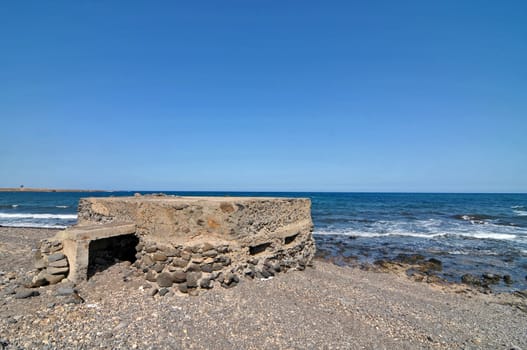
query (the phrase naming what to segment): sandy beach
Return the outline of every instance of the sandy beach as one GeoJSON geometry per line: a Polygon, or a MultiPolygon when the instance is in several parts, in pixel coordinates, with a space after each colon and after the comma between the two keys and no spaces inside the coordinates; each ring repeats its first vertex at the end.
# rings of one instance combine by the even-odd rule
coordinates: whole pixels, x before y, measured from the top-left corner
{"type": "Polygon", "coordinates": [[[312,267],[302,271],[292,271],[267,280],[242,280],[239,286],[231,289],[216,288],[196,297],[169,294],[152,296],[148,284],[125,262],[118,263],[76,287],[79,297],[56,295],[63,284],[38,288],[39,296],[16,300],[14,292],[24,288],[20,285],[25,272],[32,268],[31,249],[39,240],[54,235],[55,230],[1,227],[0,232],[0,306],[0,342],[5,349],[53,349],[57,348],[94,349],[305,349],[521,349],[527,347],[527,324],[526,299],[519,295],[481,294],[464,286],[418,283],[396,274],[339,267],[317,259],[312,267]]]}

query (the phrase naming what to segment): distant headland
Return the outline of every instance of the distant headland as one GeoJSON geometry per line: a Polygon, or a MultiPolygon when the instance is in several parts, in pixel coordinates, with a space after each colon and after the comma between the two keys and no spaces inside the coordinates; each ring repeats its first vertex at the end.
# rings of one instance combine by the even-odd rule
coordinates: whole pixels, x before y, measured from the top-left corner
{"type": "Polygon", "coordinates": [[[0,188],[0,192],[111,192],[113,191],[101,190],[97,190],[75,189],[61,189],[39,188],[33,188],[19,187],[17,188],[0,188]]]}

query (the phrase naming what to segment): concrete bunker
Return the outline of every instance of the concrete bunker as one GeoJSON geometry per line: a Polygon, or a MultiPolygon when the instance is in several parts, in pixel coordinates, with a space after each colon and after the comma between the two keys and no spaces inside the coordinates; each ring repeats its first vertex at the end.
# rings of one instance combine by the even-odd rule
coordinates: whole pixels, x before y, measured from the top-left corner
{"type": "Polygon", "coordinates": [[[199,289],[207,289],[217,286],[229,288],[237,284],[241,278],[264,278],[293,269],[302,270],[310,264],[316,250],[312,236],[311,203],[309,199],[298,198],[242,197],[186,197],[159,195],[136,196],[130,197],[108,197],[84,198],[79,201],[78,224],[58,233],[48,245],[57,244],[56,250],[68,260],[69,272],[62,275],[75,282],[86,280],[96,272],[106,268],[117,260],[128,260],[147,281],[154,283],[160,288],[172,288],[182,293],[197,294],[199,289]]]}

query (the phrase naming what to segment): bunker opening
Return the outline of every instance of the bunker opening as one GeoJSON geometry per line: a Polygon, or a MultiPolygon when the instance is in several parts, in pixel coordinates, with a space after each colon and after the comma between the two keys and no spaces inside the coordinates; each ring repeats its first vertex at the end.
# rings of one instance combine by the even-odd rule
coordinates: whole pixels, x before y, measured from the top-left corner
{"type": "Polygon", "coordinates": [[[136,247],[139,243],[139,239],[135,233],[94,240],[89,243],[89,258],[87,278],[93,277],[96,273],[107,269],[114,264],[124,261],[128,261],[132,263],[136,261],[136,247]]]}
{"type": "Polygon", "coordinates": [[[295,234],[291,236],[285,237],[284,242],[284,244],[288,245],[289,244],[290,244],[296,239],[299,234],[297,234],[299,233],[295,234]]]}
{"type": "Polygon", "coordinates": [[[255,255],[263,252],[272,245],[270,244],[272,243],[264,243],[258,245],[249,247],[249,251],[250,255],[255,255]]]}

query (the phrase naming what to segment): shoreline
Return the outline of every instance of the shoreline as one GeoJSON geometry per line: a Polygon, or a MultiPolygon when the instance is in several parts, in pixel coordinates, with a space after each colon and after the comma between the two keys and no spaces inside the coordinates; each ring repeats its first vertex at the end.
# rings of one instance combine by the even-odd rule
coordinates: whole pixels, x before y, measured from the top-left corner
{"type": "Polygon", "coordinates": [[[39,240],[55,235],[56,229],[4,228],[0,229],[0,305],[3,311],[0,317],[1,340],[7,349],[52,348],[186,348],[207,349],[212,344],[219,349],[241,348],[248,349],[280,349],[295,346],[299,348],[334,348],[357,349],[363,348],[400,349],[414,348],[433,349],[449,349],[472,348],[495,349],[526,348],[527,342],[524,332],[527,326],[527,298],[510,294],[484,294],[463,286],[415,282],[401,274],[337,266],[316,258],[313,266],[303,271],[291,271],[266,280],[244,280],[234,289],[215,288],[196,297],[175,294],[151,296],[152,286],[126,262],[119,262],[76,286],[80,300],[60,294],[66,283],[36,288],[40,295],[24,299],[15,299],[12,293],[22,288],[24,274],[32,268],[31,249],[39,240]]]}

